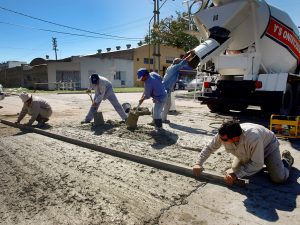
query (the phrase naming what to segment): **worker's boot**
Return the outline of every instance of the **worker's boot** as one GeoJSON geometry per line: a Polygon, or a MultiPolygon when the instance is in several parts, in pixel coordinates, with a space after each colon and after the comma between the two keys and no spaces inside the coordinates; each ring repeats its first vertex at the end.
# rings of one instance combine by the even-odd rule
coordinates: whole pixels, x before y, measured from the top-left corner
{"type": "Polygon", "coordinates": [[[291,154],[288,150],[284,150],[282,154],[282,160],[284,164],[284,165],[286,168],[290,168],[293,164],[294,163],[294,159],[291,154]]]}
{"type": "Polygon", "coordinates": [[[163,130],[162,125],[162,119],[154,119],[155,127],[155,131],[162,131],[163,130]]]}
{"type": "Polygon", "coordinates": [[[46,125],[44,124],[50,119],[46,118],[42,118],[39,114],[36,120],[38,121],[38,124],[35,126],[38,128],[42,128],[46,125]]]}

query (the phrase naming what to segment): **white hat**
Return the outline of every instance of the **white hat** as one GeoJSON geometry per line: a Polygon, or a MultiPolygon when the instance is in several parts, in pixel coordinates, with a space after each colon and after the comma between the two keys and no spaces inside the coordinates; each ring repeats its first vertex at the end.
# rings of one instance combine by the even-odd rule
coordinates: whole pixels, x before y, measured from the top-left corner
{"type": "Polygon", "coordinates": [[[21,96],[19,96],[24,103],[26,102],[32,97],[31,94],[29,94],[24,92],[19,95],[21,96]]]}

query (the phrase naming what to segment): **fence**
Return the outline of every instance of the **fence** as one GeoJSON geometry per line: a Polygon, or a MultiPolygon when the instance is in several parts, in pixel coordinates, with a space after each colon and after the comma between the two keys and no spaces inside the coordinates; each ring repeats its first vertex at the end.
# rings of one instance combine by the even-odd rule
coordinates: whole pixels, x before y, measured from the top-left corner
{"type": "Polygon", "coordinates": [[[34,83],[34,88],[35,90],[39,89],[46,90],[72,90],[74,91],[80,89],[80,83],[78,82],[50,82],[48,83],[34,83]]]}

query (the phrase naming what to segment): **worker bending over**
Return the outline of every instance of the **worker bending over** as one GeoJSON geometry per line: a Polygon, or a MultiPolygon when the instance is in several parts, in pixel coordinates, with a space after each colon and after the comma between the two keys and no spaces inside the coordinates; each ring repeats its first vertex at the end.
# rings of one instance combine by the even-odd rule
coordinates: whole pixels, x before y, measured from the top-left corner
{"type": "Polygon", "coordinates": [[[124,122],[128,117],[123,108],[119,102],[113,90],[112,83],[107,79],[97,74],[92,74],[90,77],[90,87],[87,91],[87,93],[90,93],[93,88],[95,91],[93,102],[88,113],[85,118],[81,123],[90,123],[93,118],[94,114],[95,113],[96,113],[99,107],[101,102],[107,99],[108,99],[122,119],[124,122]]]}
{"type": "Polygon", "coordinates": [[[160,75],[155,72],[148,73],[150,72],[148,70],[144,68],[140,68],[137,73],[137,77],[140,81],[144,82],[144,91],[142,96],[140,100],[139,99],[139,104],[142,104],[144,100],[148,99],[152,97],[154,103],[153,112],[153,118],[156,132],[162,129],[162,120],[161,116],[162,110],[166,101],[167,95],[164,85],[162,83],[162,79],[160,75]]]}
{"type": "Polygon", "coordinates": [[[16,122],[18,125],[20,122],[25,116],[27,114],[31,115],[31,117],[29,121],[25,125],[31,126],[34,122],[34,121],[38,121],[37,127],[43,127],[48,120],[52,113],[52,111],[51,107],[47,101],[37,96],[33,96],[30,94],[24,92],[22,93],[21,93],[19,97],[20,97],[23,103],[23,106],[21,111],[16,122]]]}
{"type": "Polygon", "coordinates": [[[204,149],[199,153],[196,164],[193,167],[193,172],[195,176],[200,176],[203,169],[203,164],[209,156],[223,145],[224,145],[226,151],[234,155],[235,157],[232,164],[232,168],[228,174],[224,177],[225,181],[228,185],[232,185],[236,179],[252,175],[260,171],[265,164],[271,179],[274,183],[284,183],[288,178],[290,169],[293,164],[294,160],[289,151],[285,150],[282,154],[282,158],[281,159],[279,148],[279,143],[273,132],[258,124],[246,123],[239,124],[238,122],[233,120],[223,123],[210,143],[204,147],[204,149]]]}

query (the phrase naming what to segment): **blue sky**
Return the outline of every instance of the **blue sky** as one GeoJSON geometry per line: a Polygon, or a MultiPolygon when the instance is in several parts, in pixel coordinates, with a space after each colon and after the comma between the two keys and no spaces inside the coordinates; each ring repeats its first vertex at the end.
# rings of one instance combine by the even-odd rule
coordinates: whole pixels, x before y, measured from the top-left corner
{"type": "MultiPolygon", "coordinates": [[[[65,28],[20,15],[19,13],[55,23],[90,31],[110,35],[128,38],[143,38],[148,31],[149,21],[153,15],[153,0],[50,0],[0,0],[0,62],[12,60],[25,61],[29,62],[34,58],[49,55],[51,59],[55,59],[55,54],[52,48],[52,37],[57,38],[58,50],[58,58],[63,58],[75,55],[84,55],[96,53],[98,48],[106,51],[107,46],[115,50],[115,46],[121,46],[122,50],[126,48],[126,44],[130,44],[136,48],[138,40],[129,39],[117,40],[109,36],[101,36],[105,38],[94,38],[74,36],[70,35],[43,31],[36,29],[42,29],[95,36],[100,35],[65,28]],[[16,14],[8,10],[17,12],[16,14]]],[[[300,17],[298,12],[300,8],[300,0],[268,0],[269,3],[288,12],[296,24],[300,27],[300,17]]],[[[176,15],[176,11],[185,11],[186,9],[181,0],[167,0],[161,9],[160,18],[164,18],[172,15],[176,15]]],[[[163,0],[159,3],[161,4],[165,1],[163,0]]]]}

